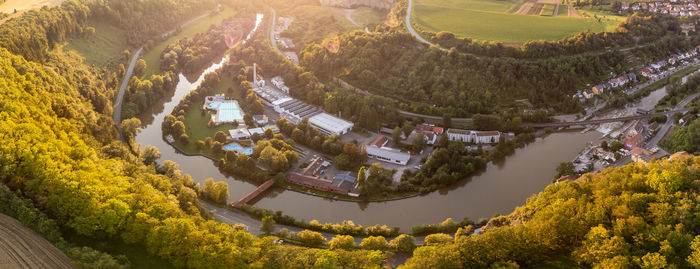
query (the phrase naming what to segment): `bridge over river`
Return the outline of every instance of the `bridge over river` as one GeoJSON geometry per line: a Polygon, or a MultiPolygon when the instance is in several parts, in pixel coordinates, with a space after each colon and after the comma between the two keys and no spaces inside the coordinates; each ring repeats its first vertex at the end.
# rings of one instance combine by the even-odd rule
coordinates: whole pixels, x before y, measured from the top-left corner
{"type": "Polygon", "coordinates": [[[561,127],[584,126],[591,125],[595,125],[604,123],[615,122],[621,122],[646,118],[649,118],[658,115],[663,115],[668,116],[678,112],[684,112],[690,110],[686,108],[686,109],[673,110],[657,113],[652,113],[641,115],[628,116],[622,117],[603,119],[586,120],[582,121],[562,122],[539,123],[529,124],[528,125],[535,128],[539,128],[554,127],[552,128],[561,127]]]}

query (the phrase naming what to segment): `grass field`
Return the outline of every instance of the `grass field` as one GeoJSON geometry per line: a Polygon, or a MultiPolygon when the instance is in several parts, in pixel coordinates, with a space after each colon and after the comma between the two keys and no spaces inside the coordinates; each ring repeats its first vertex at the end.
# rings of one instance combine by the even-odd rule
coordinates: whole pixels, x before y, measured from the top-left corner
{"type": "Polygon", "coordinates": [[[54,6],[58,5],[65,0],[7,0],[3,3],[0,3],[0,12],[9,13],[14,13],[14,11],[23,11],[31,9],[38,9],[45,5],[54,6]]]}
{"type": "Polygon", "coordinates": [[[309,42],[322,40],[351,30],[362,29],[369,24],[380,24],[384,16],[381,12],[368,8],[347,9],[314,5],[299,5],[280,12],[279,16],[289,17],[293,17],[294,20],[288,29],[282,35],[291,37],[294,41],[300,47],[309,42]]]}
{"type": "MultiPolygon", "coordinates": [[[[212,140],[217,131],[223,131],[228,134],[228,130],[233,129],[232,124],[225,124],[211,128],[208,127],[208,123],[210,118],[209,114],[202,114],[201,109],[203,102],[203,100],[193,104],[189,110],[185,115],[184,123],[186,127],[186,132],[190,139],[190,143],[187,145],[183,145],[178,142],[176,144],[180,149],[190,154],[197,153],[196,145],[196,141],[200,140],[204,140],[208,137],[212,137],[212,140]]],[[[233,82],[232,78],[223,78],[215,88],[213,94],[223,93],[230,97],[240,100],[240,92],[238,87],[233,82]],[[227,88],[233,88],[233,94],[227,92],[227,88]]]]}
{"type": "Polygon", "coordinates": [[[109,23],[92,20],[88,20],[87,25],[95,28],[95,33],[93,36],[79,37],[73,37],[65,42],[63,48],[66,50],[73,50],[84,57],[87,64],[103,67],[115,67],[121,62],[125,62],[122,52],[126,49],[130,49],[123,37],[126,35],[125,31],[109,23]]]}
{"type": "Polygon", "coordinates": [[[218,24],[225,19],[235,15],[237,12],[229,7],[224,6],[224,9],[219,13],[213,16],[207,16],[185,27],[177,34],[170,37],[166,40],[158,44],[145,53],[142,57],[147,62],[147,67],[142,77],[147,78],[154,74],[156,74],[160,71],[159,62],[161,52],[170,44],[185,37],[191,37],[198,33],[205,32],[208,30],[211,25],[218,24]]]}
{"type": "Polygon", "coordinates": [[[554,4],[544,4],[542,8],[539,13],[540,16],[553,16],[554,14],[555,9],[556,5],[554,4]]]}
{"type": "MultiPolygon", "coordinates": [[[[417,29],[434,32],[449,31],[460,37],[468,37],[480,40],[495,40],[507,43],[522,43],[529,40],[556,40],[571,36],[587,29],[594,32],[598,32],[608,29],[609,24],[590,18],[569,18],[565,16],[531,16],[511,14],[505,12],[518,3],[514,1],[480,0],[414,0],[414,9],[412,18],[414,25],[417,29]]],[[[541,9],[533,8],[538,10],[534,15],[539,15],[541,9]]]]}

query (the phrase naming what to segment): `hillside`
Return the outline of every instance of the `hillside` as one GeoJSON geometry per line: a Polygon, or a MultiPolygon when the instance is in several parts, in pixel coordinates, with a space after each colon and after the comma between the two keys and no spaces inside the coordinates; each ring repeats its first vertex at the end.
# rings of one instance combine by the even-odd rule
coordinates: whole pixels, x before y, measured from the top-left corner
{"type": "Polygon", "coordinates": [[[15,268],[44,268],[51,269],[74,268],[69,258],[62,252],[48,241],[30,229],[23,225],[17,220],[0,213],[0,250],[0,268],[12,269],[15,268]]]}
{"type": "Polygon", "coordinates": [[[662,159],[649,164],[632,164],[618,168],[607,169],[596,175],[586,174],[577,180],[551,185],[542,192],[528,199],[527,204],[518,208],[510,215],[491,219],[483,234],[467,236],[458,234],[455,240],[446,244],[421,247],[414,252],[414,257],[407,262],[405,268],[484,268],[497,265],[510,266],[568,268],[577,266],[599,268],[697,268],[700,264],[700,156],[680,156],[670,161],[662,159]]]}

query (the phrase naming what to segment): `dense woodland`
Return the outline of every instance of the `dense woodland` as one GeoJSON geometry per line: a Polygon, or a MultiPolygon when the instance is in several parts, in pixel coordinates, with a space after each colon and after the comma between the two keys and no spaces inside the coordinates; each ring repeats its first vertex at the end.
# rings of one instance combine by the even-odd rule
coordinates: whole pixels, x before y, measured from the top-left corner
{"type": "MultiPolygon", "coordinates": [[[[219,199],[221,191],[212,180],[203,187],[177,169],[177,163],[166,161],[157,166],[146,152],[138,152],[118,141],[111,117],[111,101],[118,81],[114,72],[89,69],[74,54],[62,52],[57,46],[68,34],[82,28],[87,17],[96,14],[118,20],[134,33],[129,38],[132,43],[144,42],[148,32],[159,32],[172,26],[168,24],[205,5],[190,6],[188,1],[76,1],[68,0],[60,7],[31,11],[0,26],[0,181],[10,189],[0,186],[0,210],[13,215],[51,240],[60,240],[59,228],[99,241],[120,241],[144,246],[150,254],[164,258],[177,267],[199,268],[376,268],[384,264],[386,247],[409,252],[413,247],[401,248],[398,240],[389,242],[380,236],[363,240],[360,251],[346,246],[340,238],[331,244],[331,249],[306,248],[274,244],[274,237],[258,238],[237,226],[214,221],[199,203],[198,196],[207,191],[211,199],[219,199]]],[[[577,181],[552,185],[509,216],[493,219],[483,235],[472,235],[458,228],[454,241],[450,235],[437,235],[426,238],[426,245],[416,249],[406,268],[469,268],[495,266],[534,266],[559,262],[570,265],[609,267],[620,266],[659,268],[700,266],[699,201],[700,157],[685,157],[677,160],[632,165],[606,170],[596,176],[588,175],[577,181]]],[[[360,107],[342,108],[343,115],[371,127],[373,123],[364,117],[378,114],[385,99],[360,96],[354,93],[315,84],[315,77],[299,68],[270,62],[279,57],[272,54],[262,67],[269,71],[295,69],[289,75],[289,84],[303,86],[295,95],[325,107],[338,94],[360,107]]],[[[66,252],[78,262],[100,260],[114,262],[117,268],[124,265],[122,260],[84,249],[72,249],[66,252]]],[[[295,237],[309,245],[322,246],[325,240],[306,230],[295,237]]],[[[244,49],[240,54],[264,58],[267,46],[259,52],[244,49]]],[[[336,151],[338,144],[327,144],[336,151]]]]}
{"type": "Polygon", "coordinates": [[[414,256],[406,264],[406,268],[517,268],[517,265],[532,268],[550,267],[565,268],[580,266],[598,268],[691,268],[700,266],[700,194],[700,157],[685,156],[673,161],[659,161],[649,164],[632,164],[618,168],[608,169],[597,175],[586,174],[578,180],[550,185],[541,193],[528,199],[527,204],[518,208],[510,215],[492,219],[487,225],[483,234],[466,236],[457,233],[453,242],[420,247],[414,251],[414,256]]]}
{"type": "Polygon", "coordinates": [[[611,72],[622,72],[628,67],[625,58],[621,53],[613,52],[597,55],[581,55],[532,61],[525,61],[506,58],[476,57],[460,53],[454,48],[447,51],[419,46],[408,33],[388,29],[386,33],[354,31],[340,36],[340,51],[334,54],[322,44],[313,44],[305,47],[300,54],[301,65],[322,77],[340,76],[353,85],[369,92],[403,101],[402,109],[438,115],[446,113],[459,116],[475,113],[488,114],[513,105],[516,99],[527,99],[536,107],[553,108],[558,111],[571,112],[579,110],[581,105],[569,97],[580,85],[604,79],[611,72]]]}
{"type": "Polygon", "coordinates": [[[672,136],[662,142],[662,146],[666,149],[672,152],[685,151],[691,153],[696,153],[700,152],[700,119],[696,119],[687,126],[681,128],[675,132],[674,132],[672,136]]]}

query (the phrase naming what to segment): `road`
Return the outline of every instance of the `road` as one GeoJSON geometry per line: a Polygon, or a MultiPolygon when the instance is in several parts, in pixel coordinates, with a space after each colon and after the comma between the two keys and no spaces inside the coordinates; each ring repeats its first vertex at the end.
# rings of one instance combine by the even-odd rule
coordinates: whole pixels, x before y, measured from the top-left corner
{"type": "Polygon", "coordinates": [[[270,7],[271,13],[272,14],[271,19],[272,19],[271,22],[269,31],[269,35],[268,37],[271,44],[275,50],[281,54],[282,54],[282,51],[280,50],[276,41],[274,38],[274,32],[276,21],[276,10],[275,12],[274,8],[270,7]]]}
{"type": "Polygon", "coordinates": [[[121,129],[120,131],[121,115],[121,110],[124,95],[130,79],[133,73],[133,71],[136,62],[143,50],[143,48],[139,48],[133,56],[120,86],[114,106],[113,116],[114,122],[117,128],[118,132],[118,136],[119,140],[122,140],[121,129]]]}
{"type": "MultiPolygon", "coordinates": [[[[418,34],[412,26],[410,22],[410,16],[411,18],[413,0],[408,0],[408,4],[407,11],[405,19],[405,23],[406,27],[411,35],[412,35],[420,42],[428,45],[431,46],[436,45],[428,41],[418,34]]],[[[446,49],[442,48],[440,49],[444,50],[446,49]]]]}
{"type": "MultiPolygon", "coordinates": [[[[666,122],[659,130],[653,138],[647,142],[647,148],[655,147],[667,133],[672,125],[674,121],[670,116],[666,122]]],[[[675,106],[673,110],[678,110],[682,109],[700,95],[700,93],[696,93],[685,98],[675,106]]]]}
{"type": "MultiPolygon", "coordinates": [[[[238,224],[245,224],[249,232],[257,236],[263,234],[260,229],[262,222],[252,217],[245,212],[228,207],[220,207],[204,200],[200,199],[200,203],[217,219],[223,222],[231,225],[238,224]]],[[[275,233],[285,227],[289,232],[299,232],[305,229],[299,227],[276,224],[275,227],[275,233]]],[[[337,235],[335,234],[320,232],[328,241],[337,235]]],[[[422,245],[424,242],[425,236],[419,236],[415,238],[417,245],[422,245]]],[[[354,237],[356,245],[359,246],[363,238],[359,237],[354,237]]],[[[394,238],[385,238],[389,241],[394,238]]]]}

